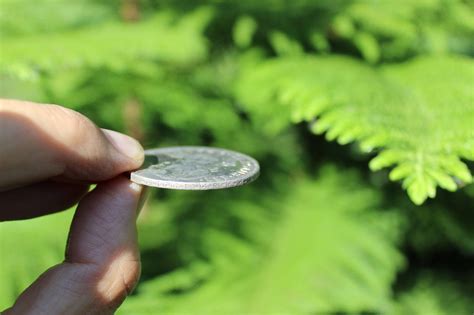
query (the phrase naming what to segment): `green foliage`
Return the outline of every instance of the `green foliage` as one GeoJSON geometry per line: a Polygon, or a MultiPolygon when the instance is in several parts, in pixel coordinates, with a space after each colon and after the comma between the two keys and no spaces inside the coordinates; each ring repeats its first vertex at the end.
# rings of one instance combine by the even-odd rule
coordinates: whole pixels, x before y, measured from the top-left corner
{"type": "Polygon", "coordinates": [[[453,248],[465,255],[470,256],[474,254],[474,235],[472,198],[467,195],[465,190],[456,192],[457,198],[448,198],[447,200],[445,195],[440,197],[444,200],[444,204],[424,205],[416,208],[408,203],[399,205],[403,210],[403,215],[411,222],[410,227],[406,232],[406,244],[420,255],[424,256],[435,248],[439,251],[452,251],[453,248]]]}
{"type": "Polygon", "coordinates": [[[457,57],[434,57],[420,58],[405,64],[374,69],[354,60],[341,57],[308,57],[270,60],[244,73],[237,88],[237,96],[263,127],[274,134],[291,122],[296,123],[303,121],[311,122],[311,130],[318,134],[326,132],[326,138],[344,144],[357,140],[365,152],[381,149],[378,156],[370,162],[372,171],[395,165],[389,176],[393,180],[403,180],[403,185],[414,202],[421,205],[427,197],[434,197],[437,185],[453,192],[458,186],[472,182],[472,176],[467,167],[460,159],[474,160],[474,137],[472,125],[474,118],[473,96],[474,64],[471,60],[457,57]],[[453,127],[453,120],[458,123],[453,127]]]}
{"type": "MultiPolygon", "coordinates": [[[[199,237],[206,245],[215,247],[212,251],[207,263],[194,262],[189,266],[157,279],[144,282],[135,298],[131,298],[123,308],[123,314],[153,314],[157,308],[166,314],[261,314],[265,313],[304,314],[344,311],[358,312],[387,310],[390,305],[390,285],[397,271],[402,265],[402,259],[394,245],[399,224],[392,212],[381,213],[376,211],[379,202],[377,193],[361,184],[359,179],[349,171],[342,177],[334,167],[322,169],[316,180],[294,180],[293,188],[285,197],[286,201],[274,204],[272,211],[279,214],[276,219],[261,217],[266,211],[258,208],[269,203],[260,201],[258,205],[248,204],[248,201],[238,202],[227,211],[237,214],[246,214],[240,221],[251,231],[258,227],[261,241],[256,244],[226,235],[226,231],[207,229],[199,237]],[[176,297],[168,293],[178,290],[188,292],[184,295],[176,297]],[[373,222],[373,226],[367,227],[367,222],[373,222]]],[[[205,216],[215,212],[207,209],[201,214],[205,216]]]]}
{"type": "Polygon", "coordinates": [[[154,60],[175,63],[183,63],[196,61],[206,56],[206,47],[202,32],[204,26],[210,15],[209,10],[204,9],[183,17],[178,22],[173,21],[174,15],[169,12],[163,12],[145,22],[131,25],[125,25],[114,23],[74,30],[53,34],[26,36],[5,39],[2,43],[5,47],[1,52],[0,66],[4,72],[24,79],[35,78],[39,73],[65,69],[90,67],[93,68],[109,68],[115,71],[121,71],[131,63],[143,60],[154,60]]]}
{"type": "Polygon", "coordinates": [[[101,3],[89,0],[79,1],[47,0],[39,0],[35,1],[35,5],[30,5],[31,3],[25,0],[0,0],[0,38],[4,39],[10,37],[29,35],[34,35],[39,33],[45,33],[61,31],[75,28],[87,25],[94,25],[111,18],[116,15],[112,8],[101,3]]]}
{"type": "Polygon", "coordinates": [[[236,45],[241,48],[246,48],[250,46],[253,36],[257,28],[257,24],[255,20],[248,16],[241,16],[236,22],[233,31],[233,38],[236,45]]]}
{"type": "MultiPolygon", "coordinates": [[[[408,292],[400,296],[393,309],[393,314],[408,314],[419,315],[430,314],[434,315],[457,314],[471,314],[474,304],[471,297],[463,295],[463,285],[460,285],[445,276],[435,276],[428,273],[424,273],[408,292]]],[[[467,285],[472,293],[472,283],[467,285]]]]}
{"type": "MultiPolygon", "coordinates": [[[[0,0],[0,96],[61,104],[81,112],[103,127],[131,134],[148,147],[175,145],[212,145],[238,150],[258,158],[262,168],[261,179],[246,187],[222,191],[198,192],[156,191],[139,219],[139,236],[143,267],[141,283],[120,310],[124,314],[389,314],[467,314],[472,311],[472,271],[474,247],[474,185],[470,185],[474,155],[474,85],[472,1],[454,0],[298,0],[230,1],[204,0],[141,0],[136,22],[126,18],[120,1],[39,0],[0,0]],[[400,181],[417,206],[390,180],[400,181]]],[[[71,212],[31,221],[0,223],[0,309],[10,306],[17,294],[48,267],[61,261],[71,212]]]]}
{"type": "Polygon", "coordinates": [[[340,41],[352,44],[367,61],[373,63],[383,60],[400,59],[414,54],[427,53],[463,52],[469,54],[473,54],[471,40],[474,35],[474,14],[472,2],[459,0],[385,1],[357,0],[339,13],[334,19],[331,28],[336,38],[336,42],[340,41]]]}
{"type": "Polygon", "coordinates": [[[52,266],[59,263],[63,260],[64,246],[71,218],[71,213],[63,213],[54,216],[38,218],[27,222],[2,222],[0,225],[0,277],[1,281],[0,290],[0,310],[10,306],[17,296],[36,279],[39,275],[52,266]]]}

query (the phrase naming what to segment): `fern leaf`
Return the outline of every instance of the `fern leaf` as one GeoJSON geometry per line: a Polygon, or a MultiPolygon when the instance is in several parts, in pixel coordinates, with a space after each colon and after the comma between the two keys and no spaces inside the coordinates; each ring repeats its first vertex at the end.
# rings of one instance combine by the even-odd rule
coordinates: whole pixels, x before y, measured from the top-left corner
{"type": "Polygon", "coordinates": [[[282,58],[269,61],[243,74],[237,87],[237,96],[268,133],[275,133],[288,125],[290,121],[295,123],[303,121],[312,122],[311,128],[314,133],[326,133],[327,140],[336,140],[342,144],[357,140],[365,151],[382,150],[370,163],[370,168],[375,171],[385,167],[395,166],[390,175],[391,180],[401,180],[411,199],[417,204],[421,204],[429,197],[435,197],[437,186],[453,191],[460,184],[472,183],[472,175],[461,159],[474,160],[474,88],[474,64],[470,59],[452,56],[419,58],[404,64],[373,68],[349,58],[337,57],[316,57],[282,58]]]}
{"type": "MultiPolygon", "coordinates": [[[[299,180],[293,184],[294,189],[286,200],[271,212],[282,212],[281,221],[273,225],[260,223],[261,234],[266,236],[264,241],[266,250],[238,239],[227,232],[206,231],[208,240],[214,247],[208,268],[196,266],[176,271],[145,283],[137,289],[140,294],[127,300],[122,310],[123,314],[153,314],[158,311],[167,314],[303,314],[342,312],[384,311],[390,306],[391,284],[397,271],[404,263],[394,244],[393,236],[387,236],[400,228],[389,214],[375,211],[377,202],[377,192],[363,186],[350,172],[340,175],[332,168],[325,168],[316,181],[299,180]],[[180,295],[168,294],[179,290],[180,295]],[[220,243],[219,251],[215,246],[220,243]]],[[[253,208],[252,213],[263,212],[253,208]]]]}
{"type": "Polygon", "coordinates": [[[210,17],[210,11],[206,9],[201,9],[182,17],[177,22],[173,21],[174,15],[170,12],[162,12],[143,22],[134,24],[112,23],[91,28],[60,32],[55,34],[33,35],[14,38],[7,38],[2,41],[2,48],[0,52],[0,71],[27,79],[35,78],[42,71],[52,71],[62,69],[92,67],[107,67],[119,71],[126,68],[128,64],[145,59],[171,62],[180,64],[192,62],[202,59],[207,54],[207,48],[202,32],[210,17]]]}

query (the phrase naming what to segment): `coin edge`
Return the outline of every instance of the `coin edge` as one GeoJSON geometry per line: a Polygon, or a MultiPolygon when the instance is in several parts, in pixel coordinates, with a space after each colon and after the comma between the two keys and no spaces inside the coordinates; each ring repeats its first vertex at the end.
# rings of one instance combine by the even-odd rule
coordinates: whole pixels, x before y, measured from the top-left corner
{"type": "Polygon", "coordinates": [[[130,180],[135,183],[152,187],[168,189],[185,190],[212,190],[236,187],[245,185],[257,179],[260,174],[260,165],[256,159],[243,153],[227,149],[216,147],[194,146],[177,146],[173,147],[168,147],[151,149],[145,150],[145,155],[149,155],[156,154],[160,152],[184,149],[200,149],[214,151],[225,151],[225,152],[238,155],[250,160],[255,167],[255,171],[246,177],[226,181],[212,182],[192,182],[170,181],[155,179],[152,180],[142,176],[135,171],[130,173],[130,180]]]}

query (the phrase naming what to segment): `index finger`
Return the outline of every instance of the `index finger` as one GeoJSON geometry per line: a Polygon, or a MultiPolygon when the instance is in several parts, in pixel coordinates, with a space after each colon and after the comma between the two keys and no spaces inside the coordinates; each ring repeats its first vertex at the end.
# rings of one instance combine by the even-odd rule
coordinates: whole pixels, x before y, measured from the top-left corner
{"type": "Polygon", "coordinates": [[[142,146],[131,137],[112,131],[100,129],[86,117],[74,111],[56,105],[42,104],[9,100],[0,100],[0,191],[44,180],[50,178],[59,177],[74,181],[98,182],[109,179],[121,173],[138,168],[143,162],[144,155],[142,146]]]}

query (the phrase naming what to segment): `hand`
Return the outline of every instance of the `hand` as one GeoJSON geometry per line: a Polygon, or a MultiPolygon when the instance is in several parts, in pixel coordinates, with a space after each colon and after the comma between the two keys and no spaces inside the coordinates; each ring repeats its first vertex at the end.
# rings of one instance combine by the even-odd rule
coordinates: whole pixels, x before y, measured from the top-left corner
{"type": "Polygon", "coordinates": [[[21,294],[13,306],[1,314],[109,314],[115,311],[135,285],[140,275],[140,265],[135,221],[140,204],[141,186],[131,183],[122,173],[139,168],[144,158],[143,148],[134,139],[116,132],[99,129],[88,119],[76,112],[56,105],[46,105],[0,99],[0,221],[31,218],[64,210],[79,202],[71,227],[64,262],[49,269],[21,294]],[[99,183],[93,191],[88,193],[89,183],[99,183]]]}

